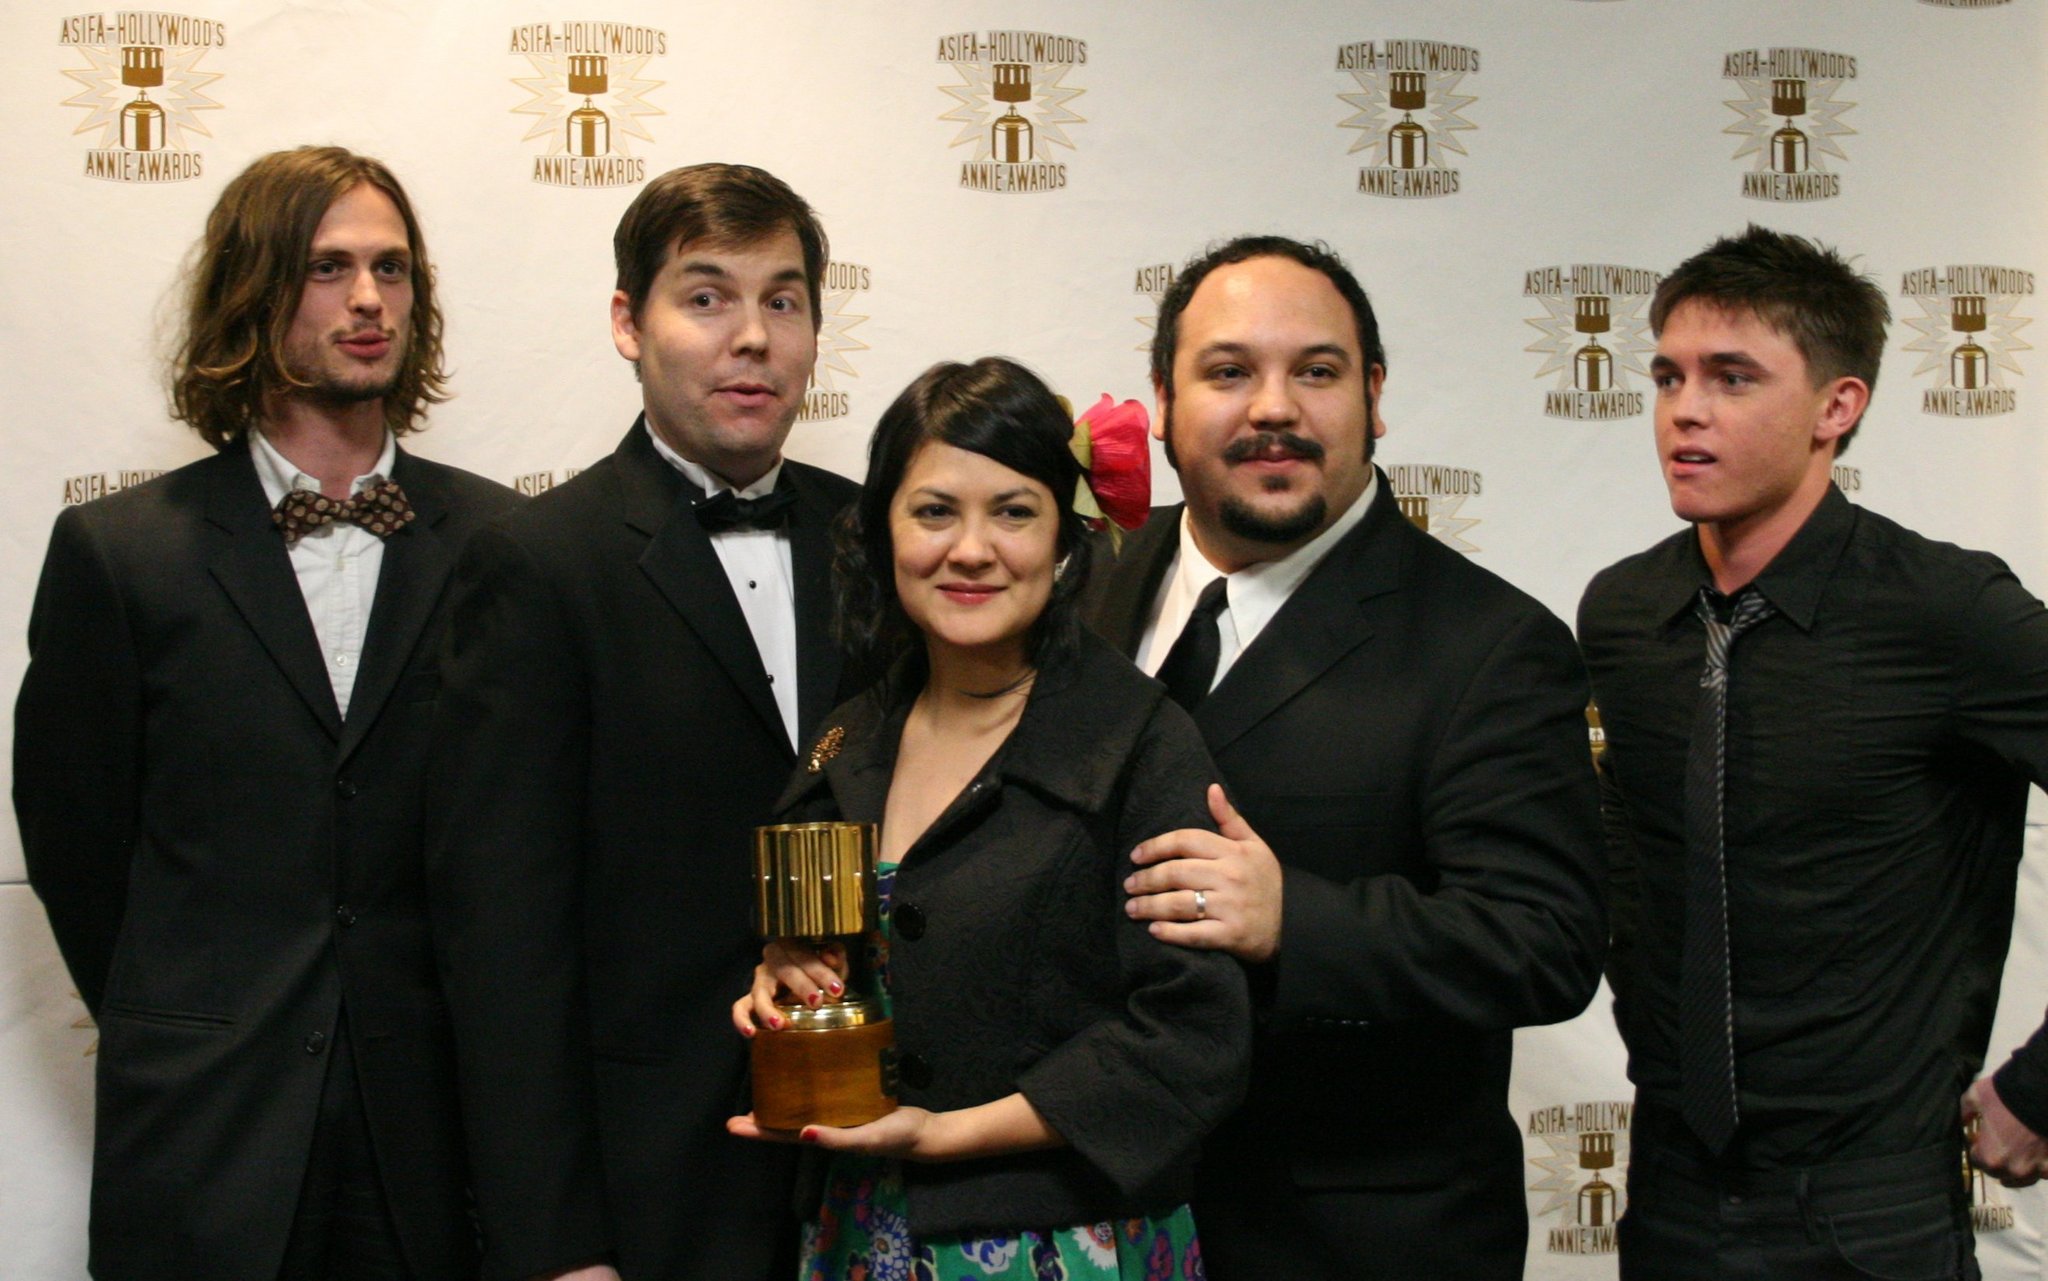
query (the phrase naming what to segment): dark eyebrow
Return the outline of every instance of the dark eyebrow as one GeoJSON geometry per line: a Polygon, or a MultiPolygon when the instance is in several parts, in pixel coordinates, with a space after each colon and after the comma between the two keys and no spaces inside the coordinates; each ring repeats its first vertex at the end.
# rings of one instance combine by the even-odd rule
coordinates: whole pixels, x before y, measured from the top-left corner
{"type": "Polygon", "coordinates": [[[1748,370],[1765,371],[1764,364],[1745,352],[1737,351],[1709,353],[1702,362],[1710,368],[1738,368],[1748,370]]]}
{"type": "MultiPolygon", "coordinates": [[[[1218,356],[1226,356],[1240,359],[1249,358],[1252,349],[1246,344],[1230,341],[1219,341],[1204,346],[1194,354],[1197,362],[1218,356]]],[[[1304,348],[1296,353],[1295,360],[1312,358],[1334,358],[1341,363],[1349,365],[1352,361],[1351,353],[1339,343],[1317,343],[1304,348]]]]}
{"type": "Polygon", "coordinates": [[[1021,497],[1026,498],[1036,497],[1028,487],[1017,487],[994,495],[992,501],[996,503],[1008,502],[1021,497]]]}

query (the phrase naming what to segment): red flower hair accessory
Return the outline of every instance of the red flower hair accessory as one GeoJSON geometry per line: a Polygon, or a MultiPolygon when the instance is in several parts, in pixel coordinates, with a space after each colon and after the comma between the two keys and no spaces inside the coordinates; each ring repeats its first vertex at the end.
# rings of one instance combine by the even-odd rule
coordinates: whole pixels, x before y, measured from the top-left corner
{"type": "Polygon", "coordinates": [[[1074,510],[1097,529],[1108,528],[1114,546],[1120,544],[1121,532],[1141,526],[1149,514],[1151,490],[1150,481],[1149,414],[1137,400],[1124,400],[1119,406],[1106,392],[1075,424],[1069,447],[1085,473],[1075,489],[1074,510]]]}

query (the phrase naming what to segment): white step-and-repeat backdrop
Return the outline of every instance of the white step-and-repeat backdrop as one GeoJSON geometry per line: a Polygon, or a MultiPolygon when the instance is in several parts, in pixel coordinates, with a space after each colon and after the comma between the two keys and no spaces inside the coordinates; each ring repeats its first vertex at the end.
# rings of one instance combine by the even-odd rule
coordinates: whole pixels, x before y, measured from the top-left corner
{"type": "MultiPolygon", "coordinates": [[[[1151,310],[1178,262],[1212,239],[1258,229],[1325,239],[1349,258],[1374,296],[1390,349],[1382,458],[1411,517],[1569,617],[1589,575],[1673,528],[1651,450],[1645,306],[1662,270],[1750,220],[1819,237],[1857,253],[1890,295],[1896,318],[1873,410],[1837,477],[1849,495],[1932,535],[1999,551],[2037,592],[2048,586],[2043,463],[2048,357],[2035,349],[2036,272],[2048,267],[2048,21],[2041,0],[1145,0],[661,0],[397,4],[384,0],[194,0],[177,11],[84,11],[77,0],[12,0],[0,21],[0,254],[5,265],[0,400],[0,691],[17,683],[33,580],[55,512],[199,457],[205,446],[166,417],[161,375],[166,291],[223,183],[258,153],[333,140],[388,160],[419,206],[444,292],[457,393],[415,447],[537,493],[609,450],[631,420],[638,393],[607,337],[611,228],[646,178],[684,162],[742,159],[775,170],[819,207],[833,238],[821,361],[791,453],[858,476],[869,425],[894,392],[931,361],[1001,351],[1033,364],[1074,401],[1144,395],[1151,310]],[[996,90],[996,64],[1025,64],[1027,86],[996,90]]],[[[9,827],[0,850],[0,1272],[27,1281],[81,1277],[95,1033],[56,958],[9,827]]],[[[1630,1096],[1604,995],[1579,1021],[1524,1035],[1512,1103],[1525,1125],[1532,1278],[1609,1278],[1630,1096]],[[1614,1164],[1597,1166],[1586,1135],[1613,1135],[1614,1164]]],[[[1993,1059],[2036,1025],[2048,991],[2038,824],[1993,1059]]],[[[2048,1202],[1991,1186],[1977,1207],[1989,1276],[2041,1278],[2048,1202]]]]}

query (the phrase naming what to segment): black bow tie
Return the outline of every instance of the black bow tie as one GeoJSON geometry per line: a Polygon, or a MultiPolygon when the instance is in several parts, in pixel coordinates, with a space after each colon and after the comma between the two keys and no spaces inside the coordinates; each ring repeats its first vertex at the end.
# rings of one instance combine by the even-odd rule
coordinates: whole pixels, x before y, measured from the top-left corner
{"type": "Polygon", "coordinates": [[[716,533],[737,528],[774,529],[787,525],[796,497],[791,490],[779,487],[770,493],[757,498],[741,498],[735,490],[728,489],[693,503],[693,510],[706,532],[716,533]]]}

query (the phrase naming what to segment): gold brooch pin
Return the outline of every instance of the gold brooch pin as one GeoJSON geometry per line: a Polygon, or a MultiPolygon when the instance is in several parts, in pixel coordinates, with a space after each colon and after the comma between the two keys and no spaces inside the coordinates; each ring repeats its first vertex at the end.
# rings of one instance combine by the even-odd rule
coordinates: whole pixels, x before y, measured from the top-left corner
{"type": "Polygon", "coordinates": [[[827,762],[839,754],[845,735],[844,727],[834,725],[825,731],[811,750],[807,764],[807,772],[814,774],[820,773],[827,762]]]}

